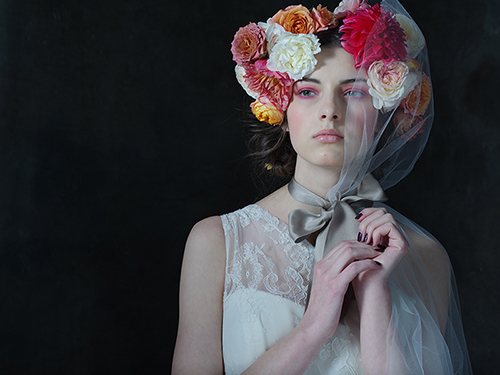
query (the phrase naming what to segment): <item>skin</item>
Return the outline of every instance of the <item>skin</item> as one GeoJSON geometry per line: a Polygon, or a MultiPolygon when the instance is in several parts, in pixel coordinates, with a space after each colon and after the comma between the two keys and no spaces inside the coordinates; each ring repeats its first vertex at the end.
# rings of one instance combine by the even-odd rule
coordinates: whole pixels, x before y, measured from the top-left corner
{"type": "MultiPolygon", "coordinates": [[[[386,348],[387,333],[390,329],[391,297],[387,284],[390,274],[409,250],[409,245],[394,218],[382,208],[367,208],[358,219],[361,236],[367,241],[342,241],[315,266],[309,305],[300,323],[287,335],[263,354],[243,374],[303,374],[320,348],[336,332],[347,288],[352,284],[359,310],[361,351],[364,374],[383,374],[387,353],[398,348],[386,348]],[[378,243],[386,246],[384,253],[376,250],[378,243]]],[[[338,180],[344,159],[344,142],[354,149],[359,148],[364,123],[374,124],[378,113],[372,106],[366,82],[360,81],[345,83],[357,77],[365,78],[366,73],[355,70],[353,57],[340,48],[325,49],[317,55],[318,63],[315,71],[304,80],[295,84],[292,99],[287,112],[288,129],[297,157],[295,179],[310,190],[323,197],[338,180]],[[316,135],[325,129],[334,130],[342,138],[335,142],[319,142],[316,135]],[[347,114],[347,100],[350,108],[347,114]]],[[[222,339],[222,303],[225,269],[225,241],[220,217],[212,217],[199,222],[190,233],[186,246],[180,285],[180,321],[172,370],[174,374],[223,374],[222,339]]],[[[285,186],[256,203],[286,223],[288,212],[301,207],[317,213],[318,208],[301,203],[292,198],[285,186]]],[[[434,243],[423,246],[429,258],[435,254],[434,243]]],[[[436,265],[436,273],[442,269],[436,265]]],[[[309,240],[314,243],[314,235],[309,240]]]]}

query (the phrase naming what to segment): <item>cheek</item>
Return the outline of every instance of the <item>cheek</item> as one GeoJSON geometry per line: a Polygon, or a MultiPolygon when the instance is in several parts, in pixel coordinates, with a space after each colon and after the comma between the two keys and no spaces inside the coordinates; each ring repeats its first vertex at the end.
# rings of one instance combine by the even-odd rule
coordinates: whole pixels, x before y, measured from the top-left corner
{"type": "Polygon", "coordinates": [[[378,111],[371,104],[361,103],[359,105],[349,106],[348,112],[346,116],[347,120],[346,125],[346,135],[352,138],[356,139],[360,141],[366,128],[368,138],[373,140],[374,130],[375,130],[378,117],[378,111]]]}

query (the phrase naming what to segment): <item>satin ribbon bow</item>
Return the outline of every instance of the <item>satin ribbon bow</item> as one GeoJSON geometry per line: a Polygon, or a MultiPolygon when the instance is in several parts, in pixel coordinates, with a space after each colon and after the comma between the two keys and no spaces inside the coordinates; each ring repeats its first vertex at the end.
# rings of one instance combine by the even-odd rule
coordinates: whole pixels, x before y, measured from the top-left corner
{"type": "Polygon", "coordinates": [[[318,215],[303,209],[296,209],[288,214],[289,231],[292,238],[296,243],[303,241],[313,233],[320,231],[316,240],[314,263],[320,260],[340,242],[344,240],[355,240],[357,235],[359,224],[355,219],[357,209],[372,206],[374,201],[383,201],[387,199],[379,183],[371,174],[367,174],[358,187],[349,192],[334,202],[330,202],[310,191],[292,179],[287,188],[294,199],[306,204],[321,207],[321,211],[318,215]]]}

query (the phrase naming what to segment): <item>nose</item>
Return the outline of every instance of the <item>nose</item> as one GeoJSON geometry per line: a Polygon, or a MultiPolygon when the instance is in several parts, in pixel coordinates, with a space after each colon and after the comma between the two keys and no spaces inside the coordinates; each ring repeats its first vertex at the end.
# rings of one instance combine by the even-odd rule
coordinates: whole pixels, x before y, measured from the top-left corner
{"type": "Polygon", "coordinates": [[[342,116],[342,105],[339,101],[339,98],[335,95],[326,95],[323,99],[320,106],[319,113],[321,120],[332,121],[339,121],[342,116]]]}

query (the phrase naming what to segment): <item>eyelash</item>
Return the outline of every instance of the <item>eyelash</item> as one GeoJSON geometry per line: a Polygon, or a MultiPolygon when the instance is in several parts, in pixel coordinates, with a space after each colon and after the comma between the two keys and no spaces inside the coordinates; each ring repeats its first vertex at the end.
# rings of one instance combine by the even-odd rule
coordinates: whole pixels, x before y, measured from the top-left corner
{"type": "Polygon", "coordinates": [[[308,89],[299,89],[301,90],[297,90],[296,95],[300,96],[305,98],[313,96],[316,92],[312,90],[308,89]]]}
{"type": "MultiPolygon", "coordinates": [[[[345,90],[343,93],[344,96],[354,98],[363,98],[367,96],[367,94],[364,90],[360,89],[357,89],[352,88],[345,90]]],[[[311,89],[305,88],[301,89],[296,90],[295,95],[296,95],[303,98],[308,98],[316,95],[317,93],[316,91],[311,89]]]]}
{"type": "Polygon", "coordinates": [[[344,95],[350,97],[365,97],[366,95],[366,94],[363,90],[349,89],[344,92],[344,95]],[[358,95],[352,95],[353,93],[358,95]]]}

